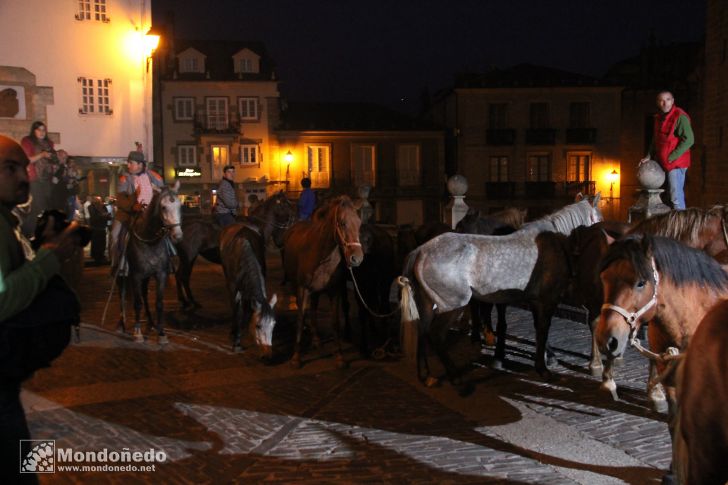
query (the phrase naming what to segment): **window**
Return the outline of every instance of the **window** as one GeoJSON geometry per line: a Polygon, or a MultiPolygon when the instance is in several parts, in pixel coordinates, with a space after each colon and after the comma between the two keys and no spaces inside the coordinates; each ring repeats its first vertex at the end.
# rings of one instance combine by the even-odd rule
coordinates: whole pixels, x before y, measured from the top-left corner
{"type": "Polygon", "coordinates": [[[197,166],[197,147],[194,145],[177,145],[177,167],[184,167],[197,166]]]}
{"type": "Polygon", "coordinates": [[[174,98],[174,116],[175,120],[181,121],[186,120],[194,120],[194,105],[195,99],[190,97],[191,98],[174,98]]]}
{"type": "Polygon", "coordinates": [[[549,107],[547,103],[530,103],[530,129],[545,129],[550,128],[549,117],[549,107]]]}
{"type": "Polygon", "coordinates": [[[238,72],[243,73],[253,73],[255,72],[253,60],[248,58],[242,58],[238,60],[238,72]]]}
{"type": "Polygon", "coordinates": [[[78,80],[80,88],[80,96],[81,106],[79,109],[79,114],[102,114],[111,115],[113,112],[110,101],[110,87],[112,83],[111,79],[96,79],[83,77],[79,77],[78,80]]]}
{"type": "Polygon", "coordinates": [[[197,57],[191,56],[188,56],[180,58],[179,73],[202,73],[204,70],[203,65],[197,57]]]}
{"type": "Polygon", "coordinates": [[[491,156],[489,162],[489,181],[494,182],[503,182],[508,181],[508,164],[509,158],[506,156],[491,156]]]}
{"type": "Polygon", "coordinates": [[[240,145],[240,164],[248,166],[255,165],[259,165],[259,151],[257,145],[240,145]]]}
{"type": "Polygon", "coordinates": [[[569,182],[582,182],[590,180],[590,164],[591,154],[568,153],[567,180],[569,182]]]}
{"type": "Polygon", "coordinates": [[[222,178],[224,165],[225,166],[229,164],[229,147],[225,145],[211,145],[211,157],[213,176],[213,180],[218,180],[222,178]]]}
{"type": "Polygon", "coordinates": [[[106,0],[78,0],[79,11],[76,15],[76,20],[92,20],[96,21],[107,22],[110,20],[107,14],[107,9],[106,0]]]}
{"type": "Polygon", "coordinates": [[[507,129],[507,103],[490,103],[489,106],[489,129],[507,129]]]}
{"type": "Polygon", "coordinates": [[[352,145],[352,183],[355,187],[366,184],[373,187],[375,184],[375,149],[374,145],[352,145]]]}
{"type": "Polygon", "coordinates": [[[396,165],[397,169],[398,181],[400,186],[406,186],[421,185],[420,156],[420,146],[413,144],[407,144],[405,145],[398,145],[397,158],[396,165]]]}
{"type": "Polygon", "coordinates": [[[590,104],[587,102],[574,102],[570,104],[570,128],[575,128],[579,129],[590,128],[590,104]]]}
{"type": "Polygon", "coordinates": [[[527,181],[531,182],[540,181],[550,181],[550,166],[551,154],[529,154],[527,161],[527,181]]]}
{"type": "Polygon", "coordinates": [[[224,130],[228,128],[228,99],[224,97],[215,97],[213,98],[206,98],[206,111],[207,129],[224,130]]]}
{"type": "Polygon", "coordinates": [[[307,148],[307,155],[308,175],[312,182],[312,188],[328,188],[330,181],[329,175],[330,171],[330,147],[325,145],[309,145],[307,148]]]}
{"type": "Polygon", "coordinates": [[[258,97],[243,97],[238,99],[239,111],[241,121],[242,120],[258,120],[258,97]]]}

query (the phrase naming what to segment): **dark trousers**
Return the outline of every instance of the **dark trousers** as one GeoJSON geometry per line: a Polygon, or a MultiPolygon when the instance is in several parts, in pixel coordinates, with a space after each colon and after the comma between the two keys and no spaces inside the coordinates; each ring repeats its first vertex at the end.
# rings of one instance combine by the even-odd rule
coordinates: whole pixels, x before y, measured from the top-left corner
{"type": "Polygon", "coordinates": [[[229,213],[215,213],[215,217],[218,224],[222,227],[235,223],[235,218],[233,214],[229,213]]]}
{"type": "Polygon", "coordinates": [[[104,258],[106,247],[106,226],[100,228],[96,227],[92,227],[91,248],[91,256],[95,262],[100,263],[104,261],[105,257],[104,258]]]}
{"type": "Polygon", "coordinates": [[[20,440],[31,439],[25,416],[20,400],[20,382],[1,380],[0,385],[0,484],[38,484],[37,474],[20,473],[20,440]]]}

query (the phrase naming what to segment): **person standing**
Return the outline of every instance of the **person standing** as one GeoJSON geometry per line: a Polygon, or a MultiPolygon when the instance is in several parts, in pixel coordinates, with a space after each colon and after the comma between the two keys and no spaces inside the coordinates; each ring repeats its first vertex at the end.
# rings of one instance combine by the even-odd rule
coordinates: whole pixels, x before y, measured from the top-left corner
{"type": "Polygon", "coordinates": [[[132,219],[132,215],[143,211],[144,207],[150,203],[153,197],[153,186],[162,188],[164,184],[162,177],[158,173],[146,169],[146,161],[142,152],[130,151],[127,160],[127,171],[122,173],[119,177],[117,188],[116,209],[113,223],[112,223],[109,249],[112,273],[115,274],[121,262],[126,238],[126,230],[132,219]]]}
{"type": "Polygon", "coordinates": [[[686,209],[684,190],[684,186],[687,170],[691,164],[690,149],[694,143],[694,136],[689,116],[686,112],[674,104],[674,97],[670,91],[665,90],[658,93],[656,100],[658,109],[654,119],[653,139],[647,156],[640,161],[640,165],[651,159],[656,160],[666,172],[669,186],[670,198],[673,209],[682,210],[686,209]]]}
{"type": "Polygon", "coordinates": [[[310,220],[316,204],[316,198],[315,193],[311,188],[311,178],[305,177],[300,181],[303,188],[298,201],[298,212],[299,220],[310,220]]]}
{"type": "Polygon", "coordinates": [[[235,169],[234,165],[226,165],[223,171],[223,177],[217,189],[217,198],[213,212],[218,223],[222,228],[235,222],[235,216],[240,206],[236,193],[234,185],[235,169]]]}
{"type": "Polygon", "coordinates": [[[30,210],[23,221],[22,228],[25,236],[30,237],[34,231],[37,216],[44,210],[52,207],[52,179],[56,169],[54,144],[47,136],[47,127],[43,122],[37,121],[32,124],[29,135],[21,139],[21,145],[29,161],[28,174],[32,199],[30,210]]]}
{"type": "Polygon", "coordinates": [[[89,225],[91,229],[91,247],[90,254],[96,265],[108,264],[105,259],[107,222],[110,220],[111,216],[99,195],[92,198],[92,202],[89,208],[89,225]]]}
{"type": "MultiPolygon", "coordinates": [[[[30,190],[28,167],[30,162],[23,148],[11,139],[0,135],[0,330],[0,422],[0,483],[38,483],[36,474],[19,474],[19,441],[31,439],[20,398],[21,382],[30,376],[13,365],[11,342],[5,340],[11,334],[4,332],[7,324],[19,325],[16,320],[37,322],[43,319],[45,305],[39,299],[53,283],[61,269],[61,262],[71,257],[77,246],[73,233],[78,226],[74,223],[50,241],[44,244],[33,255],[29,244],[18,230],[18,220],[11,214],[16,205],[27,203],[30,190]]],[[[79,305],[77,301],[66,301],[66,306],[79,305]]],[[[71,292],[67,294],[70,298],[75,299],[71,292]]]]}

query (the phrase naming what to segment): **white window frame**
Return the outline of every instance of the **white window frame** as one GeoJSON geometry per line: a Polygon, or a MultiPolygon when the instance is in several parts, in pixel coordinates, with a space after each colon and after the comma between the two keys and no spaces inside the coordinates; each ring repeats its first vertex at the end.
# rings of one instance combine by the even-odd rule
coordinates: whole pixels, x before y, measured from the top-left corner
{"type": "Polygon", "coordinates": [[[240,155],[239,162],[242,167],[255,167],[260,166],[260,150],[258,145],[254,144],[240,144],[240,155]]]}
{"type": "Polygon", "coordinates": [[[357,187],[365,184],[374,187],[376,182],[376,146],[373,144],[353,144],[351,150],[351,181],[353,186],[357,187]]]}
{"type": "Polygon", "coordinates": [[[112,80],[108,78],[77,77],[79,85],[79,102],[80,100],[79,114],[84,115],[113,115],[113,110],[111,107],[111,92],[112,80]]]}
{"type": "Polygon", "coordinates": [[[494,182],[507,182],[508,180],[509,165],[510,161],[508,156],[496,156],[489,156],[489,164],[488,169],[489,177],[489,181],[494,182]]]}
{"type": "Polygon", "coordinates": [[[110,21],[107,10],[107,4],[106,0],[78,0],[78,10],[75,19],[82,21],[97,21],[106,23],[110,21]]]}
{"type": "Polygon", "coordinates": [[[179,73],[204,73],[204,60],[200,64],[200,60],[197,56],[191,55],[180,57],[179,68],[179,73]]]}
{"type": "Polygon", "coordinates": [[[174,97],[174,119],[177,121],[189,121],[194,120],[195,112],[195,97],[174,97]]]}
{"type": "Polygon", "coordinates": [[[256,73],[255,66],[255,61],[250,58],[239,58],[238,61],[238,73],[256,73]]]}
{"type": "Polygon", "coordinates": [[[188,144],[181,144],[177,146],[177,167],[195,167],[198,165],[197,158],[197,146],[188,144]]]}
{"type": "Polygon", "coordinates": [[[240,120],[245,121],[257,121],[259,118],[259,101],[257,97],[238,97],[238,108],[240,120]]]}
{"type": "Polygon", "coordinates": [[[206,125],[208,129],[225,130],[229,128],[229,116],[228,103],[229,101],[227,97],[207,97],[205,100],[206,111],[205,113],[206,125]],[[219,103],[220,101],[224,101],[224,107],[221,113],[220,111],[220,106],[214,103],[219,103]],[[210,108],[214,106],[214,110],[210,108]]]}
{"type": "Polygon", "coordinates": [[[310,144],[306,146],[306,152],[307,174],[312,183],[312,188],[330,188],[331,156],[331,146],[324,144],[310,144]]]}
{"type": "Polygon", "coordinates": [[[397,147],[397,156],[396,165],[398,182],[399,186],[418,186],[422,184],[420,148],[419,144],[399,144],[397,147]]]}

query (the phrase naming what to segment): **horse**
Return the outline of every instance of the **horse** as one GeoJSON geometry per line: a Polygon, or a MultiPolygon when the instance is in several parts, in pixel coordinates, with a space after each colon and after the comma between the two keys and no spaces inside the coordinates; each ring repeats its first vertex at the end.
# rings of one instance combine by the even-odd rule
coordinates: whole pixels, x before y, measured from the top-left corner
{"type": "Polygon", "coordinates": [[[361,222],[349,196],[340,196],[329,200],[314,212],[310,221],[299,221],[286,231],[284,238],[284,251],[285,257],[283,263],[286,279],[295,285],[297,306],[297,330],[293,356],[290,361],[291,366],[301,368],[301,341],[306,311],[310,308],[310,319],[314,345],[318,345],[318,337],[316,333],[316,315],[319,294],[327,293],[332,303],[333,328],[337,345],[336,358],[338,367],[345,367],[346,363],[341,353],[341,345],[339,337],[339,311],[342,285],[344,285],[346,268],[357,267],[363,262],[364,255],[359,238],[359,233],[361,222]]]}
{"type": "MultiPolygon", "coordinates": [[[[199,308],[202,306],[194,299],[190,286],[190,280],[193,267],[198,255],[201,255],[210,262],[221,264],[220,251],[220,226],[208,218],[195,218],[183,223],[182,229],[186,237],[177,246],[179,258],[179,269],[175,274],[177,285],[177,297],[183,308],[199,308]]],[[[283,232],[294,222],[296,213],[295,207],[288,199],[282,191],[266,199],[252,210],[250,216],[238,219],[257,229],[263,236],[265,241],[272,239],[278,248],[282,247],[283,232]]]]}
{"type": "Polygon", "coordinates": [[[679,484],[723,484],[728,482],[728,468],[725,461],[728,456],[728,414],[725,403],[728,398],[728,360],[726,356],[728,349],[728,301],[720,301],[705,315],[694,334],[684,359],[679,365],[677,376],[678,411],[675,425],[673,445],[673,465],[679,484]]]}
{"type": "MultiPolygon", "coordinates": [[[[614,243],[606,253],[600,267],[600,276],[604,290],[603,306],[596,332],[597,344],[609,361],[623,355],[629,342],[654,362],[667,396],[670,434],[674,437],[673,427],[676,408],[674,373],[669,372],[668,363],[675,361],[671,354],[685,351],[700,322],[711,307],[728,296],[728,276],[715,260],[702,251],[688,247],[672,239],[655,236],[634,236],[614,243]],[[641,348],[635,336],[641,325],[648,321],[649,351],[641,348]]],[[[614,393],[617,389],[610,371],[605,367],[602,386],[614,393]]],[[[651,385],[656,384],[657,380],[652,380],[651,385]]]]}
{"type": "MultiPolygon", "coordinates": [[[[369,355],[369,341],[370,333],[374,338],[376,346],[381,345],[389,335],[384,335],[381,322],[387,318],[379,316],[390,312],[389,287],[397,272],[394,263],[395,257],[394,242],[391,236],[381,227],[369,223],[361,225],[359,235],[364,255],[364,259],[358,267],[352,268],[352,277],[356,283],[355,288],[361,334],[360,345],[360,353],[365,356],[369,355]]],[[[345,330],[345,336],[350,339],[350,330],[347,326],[345,330]]],[[[348,314],[346,305],[344,305],[344,315],[348,314]]],[[[384,328],[389,330],[390,326],[385,324],[384,328]]],[[[348,302],[345,295],[343,302],[348,302]]]]}
{"type": "MultiPolygon", "coordinates": [[[[535,368],[547,380],[550,376],[544,357],[551,319],[559,298],[571,275],[570,266],[559,261],[570,261],[567,237],[576,226],[593,224],[603,219],[598,208],[599,193],[593,202],[581,200],[539,220],[528,224],[513,234],[504,236],[486,236],[452,233],[443,234],[416,249],[409,256],[401,282],[404,286],[401,296],[401,307],[417,310],[414,321],[402,321],[405,327],[415,324],[420,337],[427,335],[446,370],[449,380],[454,383],[456,378],[454,366],[444,345],[444,332],[448,328],[436,316],[462,308],[473,298],[491,303],[512,303],[526,301],[531,306],[536,330],[535,368]]],[[[505,325],[499,326],[496,358],[503,358],[505,350],[505,325]]],[[[424,348],[424,338],[417,338],[417,374],[422,381],[421,367],[424,348]]],[[[472,390],[472,383],[467,383],[460,391],[465,394],[472,390]]],[[[408,318],[407,312],[403,312],[403,320],[408,318]]]]}
{"type": "Polygon", "coordinates": [[[265,282],[265,235],[244,223],[236,223],[223,228],[220,235],[219,251],[233,312],[233,320],[231,332],[233,344],[233,351],[241,350],[241,326],[247,322],[252,335],[263,359],[270,359],[272,355],[272,336],[276,321],[274,310],[277,298],[275,294],[267,301],[265,282]]]}
{"type": "Polygon", "coordinates": [[[128,275],[123,275],[123,271],[117,275],[120,290],[121,308],[119,327],[124,332],[126,316],[125,307],[127,278],[131,280],[134,298],[135,322],[133,337],[138,342],[143,342],[144,338],[141,331],[140,318],[142,300],[147,310],[147,316],[150,327],[155,324],[147,303],[147,291],[149,280],[153,277],[156,283],[156,329],[160,346],[168,343],[163,324],[163,298],[167,277],[171,269],[170,245],[179,242],[183,236],[181,225],[181,201],[177,193],[179,181],[172,187],[167,186],[156,190],[150,203],[139,216],[132,220],[128,231],[125,256],[128,266],[128,275]]]}

